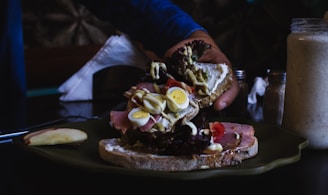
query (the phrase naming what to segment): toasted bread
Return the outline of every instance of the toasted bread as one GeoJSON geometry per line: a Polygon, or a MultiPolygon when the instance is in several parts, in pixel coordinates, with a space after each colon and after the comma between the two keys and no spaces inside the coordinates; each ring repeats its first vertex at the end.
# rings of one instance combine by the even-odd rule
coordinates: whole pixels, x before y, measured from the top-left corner
{"type": "Polygon", "coordinates": [[[177,171],[188,171],[202,169],[206,169],[224,167],[238,165],[244,160],[255,156],[258,152],[258,141],[254,134],[253,126],[243,124],[233,123],[223,123],[230,133],[238,133],[241,135],[241,139],[238,145],[227,144],[221,152],[197,154],[189,156],[160,155],[140,150],[133,147],[122,143],[120,138],[110,138],[101,140],[98,145],[100,157],[105,161],[121,167],[135,169],[146,169],[151,170],[172,172],[177,171]],[[239,132],[232,132],[236,130],[239,132]]]}
{"type": "Polygon", "coordinates": [[[196,97],[199,101],[199,104],[200,108],[211,106],[213,103],[217,98],[231,87],[233,83],[232,75],[232,71],[230,67],[228,65],[224,64],[220,64],[198,63],[194,63],[194,64],[197,68],[202,70],[207,73],[208,78],[206,82],[208,88],[208,92],[204,94],[198,93],[196,91],[196,97]]]}
{"type": "Polygon", "coordinates": [[[196,96],[199,100],[199,104],[200,108],[211,106],[216,99],[224,92],[230,88],[233,84],[233,75],[231,67],[224,63],[215,64],[211,63],[203,63],[197,60],[203,55],[204,51],[211,48],[211,46],[203,41],[199,40],[195,40],[178,49],[174,52],[170,58],[166,59],[166,63],[168,67],[168,72],[176,77],[178,76],[185,82],[189,83],[196,88],[195,93],[196,96]]]}

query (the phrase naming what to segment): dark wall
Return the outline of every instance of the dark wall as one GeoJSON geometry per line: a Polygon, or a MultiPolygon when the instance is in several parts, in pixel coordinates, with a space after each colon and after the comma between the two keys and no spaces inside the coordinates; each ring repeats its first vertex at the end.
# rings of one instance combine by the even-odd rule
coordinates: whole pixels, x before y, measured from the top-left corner
{"type": "MultiPolygon", "coordinates": [[[[328,0],[218,0],[172,0],[188,13],[193,16],[195,20],[205,27],[232,62],[234,66],[243,67],[247,70],[248,82],[251,86],[255,76],[266,76],[267,69],[284,69],[286,61],[286,39],[289,32],[289,26],[292,18],[297,17],[322,17],[328,8],[328,0]]],[[[109,23],[98,19],[84,7],[72,0],[63,0],[59,1],[53,0],[46,1],[42,0],[23,0],[24,26],[24,39],[26,48],[44,47],[62,47],[101,44],[112,34],[116,33],[116,29],[109,23]]]]}

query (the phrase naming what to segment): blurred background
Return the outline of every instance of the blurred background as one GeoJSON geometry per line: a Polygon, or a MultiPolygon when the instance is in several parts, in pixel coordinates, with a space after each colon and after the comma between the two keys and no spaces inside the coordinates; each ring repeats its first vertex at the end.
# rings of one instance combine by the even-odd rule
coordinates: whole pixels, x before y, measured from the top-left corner
{"type": "MultiPolygon", "coordinates": [[[[285,69],[286,57],[286,39],[289,32],[289,26],[293,17],[322,17],[328,9],[328,1],[318,0],[195,0],[172,0],[192,16],[198,22],[206,28],[230,59],[234,66],[245,68],[247,72],[247,82],[251,87],[255,76],[266,76],[268,69],[285,69]]],[[[117,33],[116,29],[110,23],[100,20],[84,7],[74,0],[23,0],[22,4],[23,12],[23,27],[27,81],[27,89],[56,88],[87,62],[110,36],[117,33]]]]}

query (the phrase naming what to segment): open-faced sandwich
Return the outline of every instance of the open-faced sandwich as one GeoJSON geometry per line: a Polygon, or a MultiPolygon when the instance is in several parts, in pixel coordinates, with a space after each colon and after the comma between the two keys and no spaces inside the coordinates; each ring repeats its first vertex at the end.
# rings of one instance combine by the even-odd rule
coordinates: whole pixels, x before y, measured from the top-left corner
{"type": "Polygon", "coordinates": [[[258,144],[254,129],[251,125],[216,121],[208,121],[202,113],[202,109],[211,105],[213,101],[232,85],[232,75],[230,67],[225,64],[199,64],[196,59],[209,46],[199,40],[191,43],[180,49],[167,62],[152,61],[149,65],[149,70],[141,82],[130,88],[124,95],[127,99],[127,106],[122,110],[112,110],[110,114],[110,122],[113,128],[120,132],[120,137],[104,139],[99,141],[99,152],[102,159],[115,165],[130,168],[145,169],[163,171],[185,171],[237,165],[243,161],[256,155],[258,151],[258,144]]]}

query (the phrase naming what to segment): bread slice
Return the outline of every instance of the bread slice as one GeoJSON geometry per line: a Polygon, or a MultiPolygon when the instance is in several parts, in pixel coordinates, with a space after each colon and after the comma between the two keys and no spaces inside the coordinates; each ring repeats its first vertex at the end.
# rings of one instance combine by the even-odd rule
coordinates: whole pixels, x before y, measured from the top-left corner
{"type": "Polygon", "coordinates": [[[233,73],[231,67],[224,63],[204,63],[199,61],[205,50],[210,49],[212,46],[202,40],[194,40],[194,41],[187,43],[182,47],[178,48],[172,55],[172,56],[166,59],[166,63],[168,68],[168,72],[173,75],[181,77],[183,81],[190,83],[196,89],[194,93],[199,100],[199,104],[200,108],[211,106],[216,99],[223,93],[231,87],[233,83],[233,73]]]}
{"type": "Polygon", "coordinates": [[[228,132],[235,131],[237,128],[241,136],[241,143],[237,146],[232,146],[229,148],[225,147],[224,151],[208,154],[203,154],[188,156],[173,156],[152,154],[144,151],[136,150],[127,145],[124,145],[119,138],[114,138],[104,139],[99,141],[99,153],[101,158],[105,161],[121,167],[135,169],[145,169],[150,170],[171,172],[178,171],[189,171],[194,170],[215,168],[238,165],[244,160],[255,156],[258,152],[258,141],[252,132],[252,126],[234,123],[227,123],[228,128],[232,127],[235,129],[229,129],[228,132]],[[252,133],[245,133],[250,132],[252,133]]]}
{"type": "Polygon", "coordinates": [[[207,73],[207,79],[206,84],[208,89],[208,93],[206,94],[200,94],[196,92],[195,94],[197,99],[199,100],[199,104],[200,108],[211,106],[216,99],[227,90],[232,86],[233,82],[232,75],[232,71],[230,67],[228,65],[224,64],[219,64],[201,63],[195,62],[194,65],[196,68],[201,70],[206,73],[207,73]]]}

